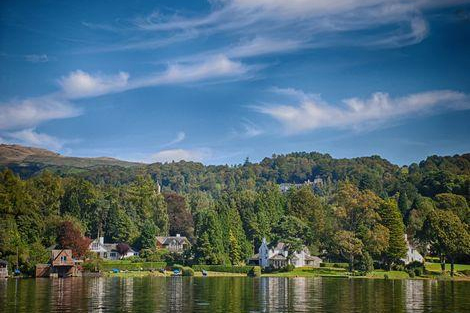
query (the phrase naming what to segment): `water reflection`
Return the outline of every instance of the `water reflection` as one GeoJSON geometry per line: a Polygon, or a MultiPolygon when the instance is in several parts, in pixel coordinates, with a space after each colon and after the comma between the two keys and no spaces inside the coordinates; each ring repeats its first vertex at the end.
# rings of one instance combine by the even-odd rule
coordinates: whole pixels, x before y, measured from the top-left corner
{"type": "Polygon", "coordinates": [[[118,278],[109,278],[29,279],[20,279],[0,280],[0,312],[167,312],[344,312],[470,312],[470,282],[433,281],[421,280],[383,280],[320,278],[244,278],[214,277],[202,278],[170,277],[118,278]]]}

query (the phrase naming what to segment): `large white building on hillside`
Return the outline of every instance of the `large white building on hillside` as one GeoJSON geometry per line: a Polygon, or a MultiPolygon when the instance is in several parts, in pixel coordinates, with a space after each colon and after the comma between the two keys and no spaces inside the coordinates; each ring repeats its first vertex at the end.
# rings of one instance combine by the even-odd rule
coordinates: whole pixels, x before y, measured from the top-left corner
{"type": "Polygon", "coordinates": [[[264,237],[259,248],[259,253],[254,255],[250,260],[251,263],[257,264],[263,268],[269,267],[276,268],[281,268],[291,264],[297,267],[310,266],[315,267],[319,267],[322,262],[321,258],[315,256],[311,256],[307,247],[303,247],[302,251],[294,251],[290,257],[289,254],[290,252],[286,244],[280,242],[275,246],[271,248],[268,247],[268,243],[264,237]]]}

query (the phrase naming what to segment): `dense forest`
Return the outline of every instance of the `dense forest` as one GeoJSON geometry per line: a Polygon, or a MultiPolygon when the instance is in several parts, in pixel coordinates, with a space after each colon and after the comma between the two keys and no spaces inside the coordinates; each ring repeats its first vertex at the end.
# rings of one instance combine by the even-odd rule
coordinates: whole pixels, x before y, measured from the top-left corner
{"type": "Polygon", "coordinates": [[[30,272],[36,263],[46,261],[48,257],[47,247],[55,244],[73,248],[76,256],[85,257],[89,239],[102,235],[107,242],[126,243],[141,251],[141,258],[203,264],[243,264],[257,249],[263,237],[272,243],[284,241],[292,250],[306,244],[312,253],[328,259],[349,262],[351,268],[369,268],[378,263],[388,268],[396,266],[406,251],[404,233],[425,253],[439,257],[447,262],[470,261],[470,154],[443,157],[433,156],[419,163],[401,167],[377,156],[348,159],[335,159],[326,154],[304,152],[273,156],[258,163],[245,162],[235,166],[208,166],[192,162],[137,164],[131,166],[105,165],[78,167],[53,164],[6,164],[0,174],[0,258],[19,265],[23,271],[30,272]],[[155,235],[178,234],[189,237],[193,248],[183,256],[172,255],[155,249],[155,235]],[[293,184],[286,192],[280,192],[280,184],[293,184]]]}

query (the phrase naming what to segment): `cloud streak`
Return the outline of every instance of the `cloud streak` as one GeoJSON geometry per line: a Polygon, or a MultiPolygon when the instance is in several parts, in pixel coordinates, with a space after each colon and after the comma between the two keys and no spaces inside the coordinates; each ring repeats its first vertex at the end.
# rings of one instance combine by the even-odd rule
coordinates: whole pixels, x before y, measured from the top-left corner
{"type": "Polygon", "coordinates": [[[151,157],[152,161],[157,162],[163,162],[161,163],[171,162],[175,161],[176,162],[183,160],[187,161],[202,162],[206,160],[212,156],[212,151],[207,148],[201,148],[199,149],[173,149],[163,150],[156,153],[151,157]]]}
{"type": "Polygon", "coordinates": [[[277,92],[292,96],[299,102],[295,105],[269,105],[253,107],[257,111],[271,117],[282,124],[287,134],[294,134],[324,128],[333,128],[342,129],[361,128],[384,123],[400,118],[407,118],[421,114],[435,113],[441,110],[457,110],[470,109],[470,99],[468,95],[460,92],[449,90],[438,90],[412,94],[402,97],[393,98],[388,93],[376,92],[369,99],[351,98],[343,100],[341,105],[332,105],[322,100],[319,96],[311,95],[292,89],[279,89],[277,92]]]}

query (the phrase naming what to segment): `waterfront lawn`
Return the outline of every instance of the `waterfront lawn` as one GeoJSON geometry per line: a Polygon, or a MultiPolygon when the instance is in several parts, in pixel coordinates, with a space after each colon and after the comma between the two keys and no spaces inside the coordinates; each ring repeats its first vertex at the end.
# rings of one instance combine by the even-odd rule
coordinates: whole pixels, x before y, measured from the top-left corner
{"type": "Polygon", "coordinates": [[[309,277],[322,276],[329,277],[327,276],[342,277],[348,277],[348,274],[344,268],[329,268],[325,267],[319,268],[303,267],[299,267],[301,268],[296,268],[292,271],[288,272],[281,272],[265,273],[261,276],[274,277],[309,277]]]}
{"type": "Polygon", "coordinates": [[[404,279],[409,278],[409,274],[407,272],[403,271],[390,271],[378,270],[374,270],[366,275],[366,277],[371,278],[385,278],[385,276],[386,274],[389,279],[404,279]]]}
{"type": "MultiPolygon", "coordinates": [[[[426,270],[430,272],[441,273],[441,270],[440,263],[430,263],[426,262],[425,265],[426,270]]],[[[470,270],[470,264],[454,264],[454,269],[455,271],[470,270]]],[[[451,264],[447,263],[446,264],[446,271],[450,271],[451,264]]]]}

